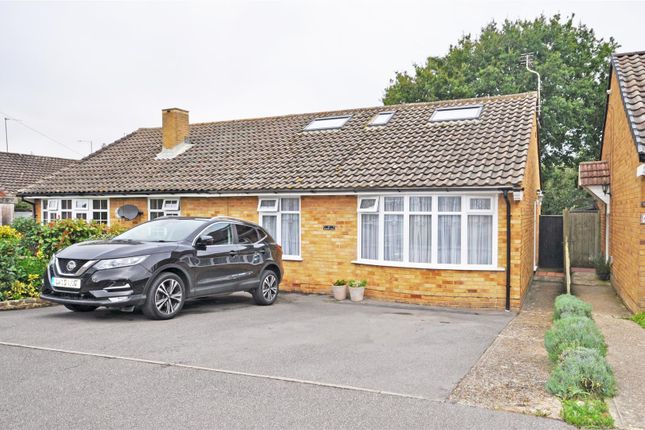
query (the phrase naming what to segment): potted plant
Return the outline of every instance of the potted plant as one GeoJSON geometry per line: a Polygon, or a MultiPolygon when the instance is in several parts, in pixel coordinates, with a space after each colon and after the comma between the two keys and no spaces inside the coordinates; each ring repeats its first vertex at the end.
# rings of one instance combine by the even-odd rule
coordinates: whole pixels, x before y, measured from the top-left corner
{"type": "Polygon", "coordinates": [[[601,280],[606,281],[610,279],[611,263],[608,261],[601,255],[594,260],[594,264],[597,276],[601,280]]]}
{"type": "Polygon", "coordinates": [[[367,284],[367,280],[356,281],[358,280],[351,280],[349,283],[350,299],[353,301],[363,301],[365,287],[367,284]]]}
{"type": "Polygon", "coordinates": [[[343,279],[339,279],[334,282],[332,286],[333,296],[336,300],[344,300],[347,298],[347,294],[348,282],[343,279]]]}

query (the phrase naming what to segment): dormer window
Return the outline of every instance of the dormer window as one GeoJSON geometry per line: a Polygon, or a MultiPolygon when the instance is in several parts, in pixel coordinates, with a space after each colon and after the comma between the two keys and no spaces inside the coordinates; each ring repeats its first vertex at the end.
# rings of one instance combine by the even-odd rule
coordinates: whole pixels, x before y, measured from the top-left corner
{"type": "Polygon", "coordinates": [[[445,108],[437,109],[433,114],[430,119],[431,122],[451,121],[465,120],[478,119],[482,110],[482,105],[476,106],[469,106],[445,108]]]}
{"type": "Polygon", "coordinates": [[[388,112],[381,112],[375,115],[369,123],[368,125],[371,126],[383,126],[387,124],[390,120],[394,114],[393,110],[388,112]]]}
{"type": "Polygon", "coordinates": [[[326,130],[342,128],[351,117],[352,116],[337,116],[333,117],[316,118],[312,121],[305,127],[304,131],[326,130]]]}

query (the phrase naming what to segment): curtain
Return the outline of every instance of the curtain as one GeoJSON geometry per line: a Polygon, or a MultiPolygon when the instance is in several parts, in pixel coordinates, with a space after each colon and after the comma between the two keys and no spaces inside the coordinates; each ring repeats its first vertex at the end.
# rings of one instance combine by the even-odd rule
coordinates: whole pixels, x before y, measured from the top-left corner
{"type": "Polygon", "coordinates": [[[410,211],[415,212],[431,212],[432,208],[432,197],[428,197],[412,196],[410,199],[410,211]]]}
{"type": "MultiPolygon", "coordinates": [[[[461,245],[461,215],[439,215],[438,220],[438,263],[449,264],[456,264],[460,263],[461,245]]],[[[439,203],[441,208],[441,197],[439,203]]]]}
{"type": "Polygon", "coordinates": [[[277,215],[262,215],[262,225],[264,228],[274,240],[277,240],[277,215]]]}
{"type": "Polygon", "coordinates": [[[461,212],[461,197],[438,197],[438,210],[441,212],[461,212]]]}
{"type": "Polygon", "coordinates": [[[386,214],[384,217],[384,260],[391,261],[403,261],[403,215],[390,215],[386,214]]]}
{"type": "Polygon", "coordinates": [[[403,197],[384,197],[384,211],[389,212],[403,212],[404,208],[404,201],[403,197]]]}
{"type": "Polygon", "coordinates": [[[431,215],[410,215],[409,228],[409,258],[410,262],[425,263],[431,263],[431,230],[432,226],[431,221],[431,215]]]}
{"type": "Polygon", "coordinates": [[[475,210],[490,210],[491,208],[491,199],[489,198],[471,198],[470,201],[470,209],[475,210]]]}
{"type": "Polygon", "coordinates": [[[300,255],[299,242],[299,214],[283,213],[281,217],[281,225],[282,245],[285,255],[291,255],[296,256],[300,255]]]}
{"type": "Polygon", "coordinates": [[[360,258],[365,259],[378,260],[378,214],[361,214],[361,253],[360,258]]]}
{"type": "Polygon", "coordinates": [[[488,215],[470,215],[468,218],[468,264],[492,264],[492,216],[488,215]]]}
{"type": "Polygon", "coordinates": [[[281,201],[281,206],[280,210],[283,211],[299,211],[299,199],[297,198],[282,198],[281,201]]]}

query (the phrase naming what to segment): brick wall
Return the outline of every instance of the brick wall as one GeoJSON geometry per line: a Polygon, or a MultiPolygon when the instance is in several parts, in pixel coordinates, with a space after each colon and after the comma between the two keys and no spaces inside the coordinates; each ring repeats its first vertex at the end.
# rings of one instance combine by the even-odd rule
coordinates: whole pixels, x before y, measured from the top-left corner
{"type": "Polygon", "coordinates": [[[113,198],[109,199],[109,209],[110,211],[109,216],[111,224],[116,224],[117,222],[128,228],[130,228],[147,221],[148,219],[148,207],[147,198],[143,197],[144,198],[113,198]],[[116,210],[120,207],[125,205],[132,205],[137,207],[142,214],[138,216],[133,220],[119,219],[116,216],[116,210]]]}
{"type": "Polygon", "coordinates": [[[633,311],[645,310],[645,226],[640,225],[640,214],[645,211],[640,206],[640,202],[645,200],[645,185],[642,178],[636,177],[636,170],[639,164],[638,155],[623,105],[616,74],[612,72],[611,83],[611,93],[609,97],[603,144],[602,160],[608,160],[610,167],[610,182],[611,192],[610,211],[608,216],[609,228],[609,252],[612,262],[611,282],[617,292],[628,307],[633,311]]]}

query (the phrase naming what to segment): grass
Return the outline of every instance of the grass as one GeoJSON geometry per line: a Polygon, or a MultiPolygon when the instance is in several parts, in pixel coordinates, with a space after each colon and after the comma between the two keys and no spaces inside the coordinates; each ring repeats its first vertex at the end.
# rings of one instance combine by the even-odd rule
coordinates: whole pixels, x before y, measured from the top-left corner
{"type": "Polygon", "coordinates": [[[603,400],[591,399],[585,399],[583,400],[566,400],[562,401],[562,418],[569,424],[579,427],[599,429],[613,428],[614,422],[608,410],[607,404],[603,400]]]}
{"type": "Polygon", "coordinates": [[[643,328],[645,328],[645,312],[642,312],[635,314],[631,317],[630,316],[630,320],[636,323],[642,327],[643,328]]]}

